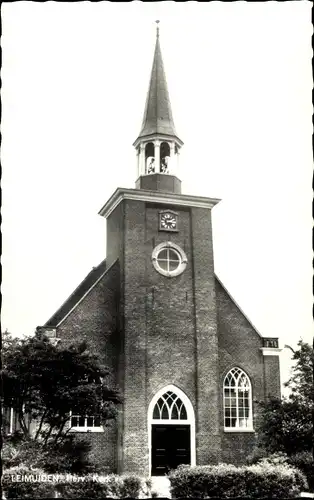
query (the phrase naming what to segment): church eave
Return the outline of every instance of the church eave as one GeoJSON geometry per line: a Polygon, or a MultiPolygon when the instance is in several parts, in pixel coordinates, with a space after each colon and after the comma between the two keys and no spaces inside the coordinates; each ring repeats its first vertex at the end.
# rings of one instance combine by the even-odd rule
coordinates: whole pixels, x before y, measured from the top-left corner
{"type": "Polygon", "coordinates": [[[44,325],[44,327],[52,327],[56,328],[60,326],[63,322],[72,312],[85,298],[92,290],[97,284],[110,270],[116,262],[115,260],[109,268],[105,268],[106,262],[105,258],[101,263],[90,272],[81,282],[78,286],[59,308],[44,325]]]}
{"type": "Polygon", "coordinates": [[[197,196],[177,194],[165,192],[134,189],[118,188],[117,189],[98,213],[100,215],[107,218],[117,206],[124,200],[134,200],[154,203],[158,203],[181,206],[187,206],[201,208],[212,209],[215,205],[221,201],[220,199],[197,196]]]}
{"type": "Polygon", "coordinates": [[[220,285],[229,297],[236,307],[240,312],[256,333],[262,340],[263,336],[244,312],[243,311],[238,304],[218,277],[216,273],[215,274],[215,278],[220,285]]]}
{"type": "Polygon", "coordinates": [[[133,145],[135,148],[142,142],[149,142],[157,139],[158,140],[173,141],[177,142],[180,147],[184,145],[184,142],[176,135],[168,134],[159,132],[155,132],[150,134],[145,135],[141,135],[134,141],[133,145]]]}

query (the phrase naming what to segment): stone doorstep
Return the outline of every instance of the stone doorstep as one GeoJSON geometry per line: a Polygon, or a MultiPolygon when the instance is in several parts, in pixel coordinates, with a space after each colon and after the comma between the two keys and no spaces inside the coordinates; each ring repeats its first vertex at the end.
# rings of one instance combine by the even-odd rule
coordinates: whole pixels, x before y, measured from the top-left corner
{"type": "Polygon", "coordinates": [[[152,483],[152,487],[151,491],[157,493],[157,498],[171,498],[170,489],[170,482],[168,478],[163,476],[152,476],[151,479],[152,483]]]}

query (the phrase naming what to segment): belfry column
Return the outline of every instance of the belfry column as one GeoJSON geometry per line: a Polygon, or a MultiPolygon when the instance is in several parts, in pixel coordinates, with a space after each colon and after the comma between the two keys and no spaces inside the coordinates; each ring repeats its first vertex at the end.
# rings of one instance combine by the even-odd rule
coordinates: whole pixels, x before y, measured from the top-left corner
{"type": "Polygon", "coordinates": [[[160,142],[159,140],[155,140],[154,143],[155,162],[155,173],[159,173],[160,171],[160,142]]]}
{"type": "Polygon", "coordinates": [[[140,151],[138,148],[137,153],[136,159],[137,173],[137,179],[140,175],[140,151]]]}
{"type": "Polygon", "coordinates": [[[172,175],[176,175],[177,173],[177,166],[175,162],[175,144],[176,143],[172,142],[170,144],[170,160],[169,171],[172,175]]]}
{"type": "Polygon", "coordinates": [[[144,175],[145,175],[145,144],[141,143],[140,146],[139,164],[139,176],[144,175]]]}
{"type": "Polygon", "coordinates": [[[179,171],[180,163],[180,150],[178,149],[176,154],[175,155],[175,167],[177,171],[179,171]]]}

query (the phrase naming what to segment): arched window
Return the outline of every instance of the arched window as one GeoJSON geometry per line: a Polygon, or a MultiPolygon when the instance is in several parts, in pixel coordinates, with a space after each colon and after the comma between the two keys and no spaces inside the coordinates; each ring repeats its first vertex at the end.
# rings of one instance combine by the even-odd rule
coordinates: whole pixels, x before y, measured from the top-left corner
{"type": "Polygon", "coordinates": [[[187,412],[184,404],[180,398],[176,394],[171,391],[168,391],[160,397],[156,403],[154,407],[153,414],[153,420],[187,420],[187,412]]]}
{"type": "Polygon", "coordinates": [[[224,426],[225,430],[237,430],[252,429],[252,399],[251,384],[249,379],[245,372],[237,367],[233,367],[227,374],[224,380],[224,384],[223,388],[224,394],[224,426]]]}

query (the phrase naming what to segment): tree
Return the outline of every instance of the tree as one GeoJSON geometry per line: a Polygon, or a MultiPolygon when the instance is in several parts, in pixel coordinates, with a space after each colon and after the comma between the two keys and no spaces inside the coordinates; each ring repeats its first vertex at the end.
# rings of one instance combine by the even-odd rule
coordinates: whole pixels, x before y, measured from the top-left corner
{"type": "Polygon", "coordinates": [[[294,351],[293,358],[295,364],[292,370],[292,376],[285,385],[290,388],[291,393],[288,397],[280,399],[274,399],[264,402],[259,402],[261,409],[260,422],[258,428],[258,446],[265,449],[268,453],[274,453],[281,451],[290,456],[305,451],[311,451],[313,447],[313,410],[314,406],[313,371],[313,347],[301,340],[298,343],[298,349],[294,351]]]}
{"type": "Polygon", "coordinates": [[[293,372],[291,377],[285,385],[291,389],[290,399],[308,407],[310,411],[313,411],[314,397],[313,374],[313,347],[301,340],[298,342],[299,349],[295,351],[292,359],[297,362],[293,368],[293,372]]]}
{"type": "Polygon", "coordinates": [[[107,382],[110,374],[109,369],[102,365],[98,357],[89,351],[85,342],[75,344],[68,346],[61,343],[53,345],[48,338],[39,333],[25,339],[12,338],[6,331],[3,337],[2,362],[2,380],[3,384],[2,399],[3,406],[13,408],[16,412],[22,433],[24,438],[40,442],[44,446],[64,442],[70,430],[70,412],[83,415],[98,416],[102,425],[106,425],[108,421],[115,418],[117,414],[117,407],[120,402],[120,398],[117,390],[110,387],[107,382]],[[36,422],[35,433],[31,433],[28,423],[28,419],[36,422]]]}

